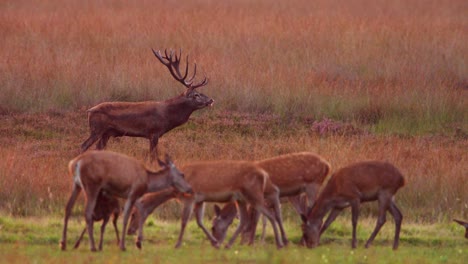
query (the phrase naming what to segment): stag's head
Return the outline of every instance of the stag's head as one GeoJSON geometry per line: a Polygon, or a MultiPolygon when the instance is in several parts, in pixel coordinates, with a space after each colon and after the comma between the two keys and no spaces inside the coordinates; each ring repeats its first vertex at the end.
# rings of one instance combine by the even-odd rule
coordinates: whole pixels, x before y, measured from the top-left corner
{"type": "Polygon", "coordinates": [[[308,219],[306,215],[301,214],[301,217],[303,222],[302,227],[303,235],[302,240],[308,248],[313,248],[318,246],[320,237],[320,231],[322,224],[322,219],[308,219]]]}
{"type": "Polygon", "coordinates": [[[209,106],[213,106],[214,100],[204,94],[197,91],[197,88],[204,86],[208,84],[208,80],[206,75],[203,80],[197,83],[194,83],[197,70],[197,66],[195,62],[192,76],[187,79],[189,73],[188,68],[189,63],[188,56],[186,58],[186,63],[185,72],[186,73],[182,74],[179,67],[181,60],[181,49],[178,54],[171,50],[168,52],[166,49],[163,56],[159,50],[158,51],[153,50],[154,54],[159,61],[168,68],[170,72],[174,79],[183,84],[187,89],[182,95],[190,106],[195,109],[200,109],[209,106]]]}
{"type": "Polygon", "coordinates": [[[169,170],[169,174],[170,180],[174,188],[180,192],[192,194],[193,192],[192,188],[191,188],[190,184],[185,181],[185,177],[183,173],[179,171],[169,156],[169,155],[166,154],[165,158],[165,162],[163,161],[158,159],[158,162],[162,169],[166,169],[169,170]]]}

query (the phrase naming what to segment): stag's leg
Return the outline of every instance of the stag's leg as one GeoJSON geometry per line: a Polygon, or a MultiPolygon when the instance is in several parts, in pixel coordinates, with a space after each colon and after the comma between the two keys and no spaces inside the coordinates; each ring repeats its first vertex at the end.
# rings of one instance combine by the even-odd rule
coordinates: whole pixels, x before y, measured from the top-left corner
{"type": "Polygon", "coordinates": [[[327,218],[325,222],[322,226],[320,230],[320,235],[327,229],[340,213],[342,212],[343,208],[333,208],[327,218]]]}
{"type": "Polygon", "coordinates": [[[96,149],[99,150],[105,149],[105,148],[110,137],[110,134],[108,133],[103,133],[100,137],[100,138],[96,146],[96,149]]]}
{"type": "Polygon", "coordinates": [[[158,144],[159,139],[159,135],[157,134],[153,135],[151,135],[149,141],[150,139],[150,162],[153,163],[158,156],[157,146],[158,144]]]}
{"type": "Polygon", "coordinates": [[[239,201],[237,202],[239,215],[240,219],[240,222],[238,226],[233,235],[226,246],[226,248],[230,248],[241,231],[244,230],[246,222],[247,216],[248,218],[247,207],[244,201],[239,201]]]}
{"type": "Polygon", "coordinates": [[[356,248],[357,244],[356,233],[357,224],[359,213],[359,206],[360,202],[359,199],[358,199],[351,201],[352,219],[352,248],[356,248]]]}
{"type": "Polygon", "coordinates": [[[89,187],[86,191],[86,196],[87,194],[86,201],[87,199],[85,210],[85,217],[90,243],[90,250],[92,251],[96,251],[95,243],[93,233],[93,227],[94,223],[93,214],[95,208],[98,195],[99,191],[97,188],[93,188],[89,187]]]}
{"type": "Polygon", "coordinates": [[[378,219],[374,230],[365,245],[367,249],[371,244],[380,230],[383,225],[385,224],[386,220],[386,211],[389,209],[391,196],[385,195],[380,195],[378,201],[379,208],[378,219]]]}
{"type": "Polygon", "coordinates": [[[190,218],[191,214],[193,210],[194,202],[193,200],[187,200],[184,202],[184,206],[181,219],[181,228],[176,246],[175,247],[175,248],[179,248],[181,246],[182,242],[183,236],[185,229],[187,223],[190,218]]]}
{"type": "Polygon", "coordinates": [[[200,202],[195,204],[195,212],[197,224],[203,231],[212,244],[215,248],[219,248],[219,243],[215,237],[207,230],[203,224],[203,218],[204,214],[205,206],[203,202],[200,202]]]}
{"type": "Polygon", "coordinates": [[[81,153],[82,153],[89,149],[100,137],[97,133],[91,132],[90,136],[82,143],[81,148],[81,153]]]}
{"type": "Polygon", "coordinates": [[[399,238],[402,220],[403,220],[403,216],[399,209],[397,207],[393,200],[391,202],[389,208],[389,210],[393,217],[395,222],[395,235],[394,239],[393,250],[395,250],[398,248],[399,242],[399,238]]]}
{"type": "Polygon", "coordinates": [[[86,227],[85,227],[79,237],[74,246],[74,249],[77,249],[78,248],[83,237],[87,229],[86,227]]]}
{"type": "Polygon", "coordinates": [[[73,187],[72,193],[67,203],[65,211],[64,223],[64,227],[62,237],[60,244],[61,250],[66,250],[67,232],[67,230],[68,220],[71,214],[72,209],[77,198],[81,191],[81,187],[75,184],[73,187]]]}

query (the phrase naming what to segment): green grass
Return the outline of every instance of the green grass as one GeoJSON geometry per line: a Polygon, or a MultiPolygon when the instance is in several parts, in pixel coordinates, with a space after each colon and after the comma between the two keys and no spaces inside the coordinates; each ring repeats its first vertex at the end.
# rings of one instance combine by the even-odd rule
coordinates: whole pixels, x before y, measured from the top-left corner
{"type": "MultiPolygon", "coordinates": [[[[324,235],[320,247],[313,249],[302,248],[296,244],[300,237],[299,223],[286,221],[285,225],[289,237],[292,242],[288,247],[278,250],[274,246],[271,228],[267,228],[267,238],[264,244],[257,239],[255,246],[248,247],[237,243],[230,249],[213,249],[194,221],[189,222],[185,235],[183,246],[179,249],[174,249],[180,223],[173,221],[162,221],[151,217],[144,228],[145,238],[141,252],[133,244],[133,238],[127,237],[127,252],[121,252],[115,244],[115,239],[111,225],[107,229],[103,252],[93,253],[89,251],[86,236],[78,250],[71,249],[79,233],[85,225],[81,218],[71,218],[68,233],[68,251],[62,252],[58,246],[62,229],[62,218],[16,218],[0,216],[0,250],[2,257],[1,262],[8,263],[61,263],[65,262],[82,263],[96,262],[101,263],[216,263],[224,262],[231,263],[301,263],[305,262],[324,263],[464,263],[468,262],[467,240],[463,238],[462,228],[453,223],[446,223],[434,225],[423,225],[403,224],[400,247],[396,252],[391,249],[393,233],[393,224],[390,220],[383,228],[371,248],[365,249],[363,245],[374,225],[374,219],[362,219],[358,226],[359,247],[353,251],[350,247],[350,225],[348,217],[339,218],[324,235]]],[[[209,226],[209,221],[205,218],[205,224],[209,226]]],[[[95,224],[95,230],[99,225],[95,224]]]]}

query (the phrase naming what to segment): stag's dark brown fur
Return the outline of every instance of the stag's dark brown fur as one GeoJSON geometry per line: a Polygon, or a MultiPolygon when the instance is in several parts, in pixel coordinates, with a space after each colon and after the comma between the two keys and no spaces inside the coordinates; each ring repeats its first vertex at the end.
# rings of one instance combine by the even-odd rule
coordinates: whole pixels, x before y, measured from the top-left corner
{"type": "Polygon", "coordinates": [[[159,138],[170,130],[187,122],[191,114],[195,111],[212,105],[213,100],[195,89],[208,83],[206,77],[200,84],[192,84],[196,71],[196,66],[192,77],[186,81],[187,73],[187,68],[184,76],[181,75],[179,70],[180,56],[173,59],[173,53],[167,54],[163,56],[158,52],[153,51],[156,57],[167,67],[174,78],[188,89],[178,96],[164,101],[128,102],[105,102],[95,106],[88,110],[88,119],[90,130],[90,136],[81,144],[81,151],[83,152],[87,150],[97,141],[96,149],[101,149],[105,148],[110,137],[117,137],[126,136],[147,138],[150,142],[150,153],[152,160],[157,154],[157,146],[159,138]]]}

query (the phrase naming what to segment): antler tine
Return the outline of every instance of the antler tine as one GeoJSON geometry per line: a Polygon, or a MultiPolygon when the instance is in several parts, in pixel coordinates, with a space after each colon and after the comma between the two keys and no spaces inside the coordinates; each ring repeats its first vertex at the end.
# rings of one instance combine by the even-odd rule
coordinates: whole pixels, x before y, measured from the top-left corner
{"type": "Polygon", "coordinates": [[[152,50],[154,54],[158,59],[160,62],[167,66],[171,63],[169,62],[165,62],[164,59],[168,59],[164,57],[163,58],[160,52],[160,50],[156,51],[153,48],[152,50]]]}
{"type": "Polygon", "coordinates": [[[198,84],[194,85],[191,86],[191,88],[195,89],[199,87],[204,86],[208,84],[208,78],[205,76],[203,80],[203,81],[198,84]]]}
{"type": "MultiPolygon", "coordinates": [[[[194,70],[193,74],[191,78],[189,78],[188,82],[191,83],[192,83],[195,77],[197,69],[197,66],[195,62],[194,64],[194,70]]],[[[187,58],[188,60],[188,57],[187,58]]]]}
{"type": "Polygon", "coordinates": [[[164,56],[162,56],[160,50],[156,51],[152,49],[153,52],[160,62],[164,64],[169,70],[174,79],[183,84],[187,88],[194,89],[205,85],[209,82],[205,75],[205,77],[203,81],[193,86],[193,82],[195,78],[197,70],[197,66],[195,62],[194,67],[194,71],[191,77],[187,80],[186,80],[189,74],[189,55],[186,56],[186,61],[185,72],[183,77],[180,71],[180,64],[182,56],[182,49],[179,49],[179,53],[171,49],[170,48],[169,53],[167,49],[164,50],[164,56]]]}

